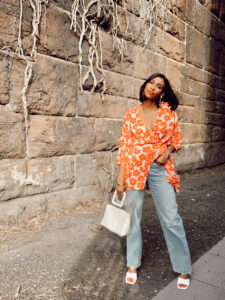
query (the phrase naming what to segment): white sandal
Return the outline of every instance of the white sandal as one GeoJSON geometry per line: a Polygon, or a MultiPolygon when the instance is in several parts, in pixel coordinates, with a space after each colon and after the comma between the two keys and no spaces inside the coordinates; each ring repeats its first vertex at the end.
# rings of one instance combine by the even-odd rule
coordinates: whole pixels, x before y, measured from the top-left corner
{"type": "Polygon", "coordinates": [[[134,284],[136,282],[137,278],[137,272],[134,273],[128,272],[126,274],[126,283],[130,284],[134,284]],[[131,282],[127,279],[131,279],[134,281],[132,282],[131,282]]]}
{"type": "Polygon", "coordinates": [[[187,279],[183,278],[182,279],[179,275],[177,282],[177,288],[179,289],[186,290],[190,285],[190,278],[185,278],[187,279]],[[178,286],[181,284],[186,285],[186,287],[184,287],[178,286]]]}

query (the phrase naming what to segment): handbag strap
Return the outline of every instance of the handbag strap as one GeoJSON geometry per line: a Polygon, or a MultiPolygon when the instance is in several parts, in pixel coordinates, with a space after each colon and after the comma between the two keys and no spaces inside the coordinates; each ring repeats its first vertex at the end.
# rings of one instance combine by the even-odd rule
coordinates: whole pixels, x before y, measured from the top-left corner
{"type": "Polygon", "coordinates": [[[119,207],[123,207],[124,203],[125,203],[126,193],[127,192],[123,192],[123,196],[121,200],[119,200],[119,198],[116,189],[115,191],[112,198],[112,204],[114,204],[114,205],[119,207]]]}

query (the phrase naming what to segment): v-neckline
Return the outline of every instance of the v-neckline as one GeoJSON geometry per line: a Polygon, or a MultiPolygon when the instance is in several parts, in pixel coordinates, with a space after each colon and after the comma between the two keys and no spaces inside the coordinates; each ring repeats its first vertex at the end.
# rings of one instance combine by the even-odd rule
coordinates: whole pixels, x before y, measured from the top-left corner
{"type": "Polygon", "coordinates": [[[158,118],[159,112],[161,108],[161,106],[159,106],[157,113],[157,115],[155,120],[154,129],[153,131],[150,129],[148,127],[145,123],[144,120],[141,115],[139,111],[138,106],[136,106],[136,108],[139,118],[140,119],[147,130],[154,135],[156,130],[156,126],[158,118]]]}

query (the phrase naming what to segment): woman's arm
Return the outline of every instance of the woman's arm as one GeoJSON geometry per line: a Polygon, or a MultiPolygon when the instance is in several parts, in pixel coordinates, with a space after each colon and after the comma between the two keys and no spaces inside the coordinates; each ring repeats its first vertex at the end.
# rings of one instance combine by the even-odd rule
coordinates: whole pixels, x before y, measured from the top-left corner
{"type": "Polygon", "coordinates": [[[182,136],[178,120],[177,112],[175,110],[174,112],[174,129],[172,134],[168,142],[167,150],[159,157],[157,158],[156,163],[156,164],[160,165],[164,165],[167,161],[169,158],[171,153],[179,151],[182,145],[182,136]]]}
{"type": "Polygon", "coordinates": [[[122,197],[123,193],[126,189],[124,177],[124,167],[123,165],[119,165],[119,170],[118,174],[117,187],[116,185],[117,194],[122,197]]]}
{"type": "Polygon", "coordinates": [[[116,189],[119,196],[122,196],[123,192],[126,190],[125,183],[125,177],[124,179],[125,171],[126,157],[127,153],[127,149],[131,135],[129,118],[128,114],[126,114],[123,120],[123,124],[121,133],[121,137],[119,143],[119,152],[117,158],[117,164],[119,164],[119,169],[117,183],[116,189]]]}

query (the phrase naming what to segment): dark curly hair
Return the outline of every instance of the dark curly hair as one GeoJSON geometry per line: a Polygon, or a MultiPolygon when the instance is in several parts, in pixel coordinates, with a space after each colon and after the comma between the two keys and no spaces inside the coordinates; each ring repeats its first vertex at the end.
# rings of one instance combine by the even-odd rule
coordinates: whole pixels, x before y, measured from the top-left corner
{"type": "MultiPolygon", "coordinates": [[[[165,84],[164,89],[163,87],[164,95],[161,100],[161,101],[168,102],[169,106],[170,106],[171,110],[176,110],[179,104],[179,102],[175,94],[172,89],[168,79],[167,80],[166,76],[160,73],[154,73],[156,74],[152,74],[142,85],[140,89],[140,101],[143,102],[147,100],[146,95],[145,97],[144,91],[146,84],[156,77],[159,77],[163,79],[165,84]]],[[[156,102],[158,108],[159,108],[159,104],[160,98],[158,98],[156,102]]]]}

